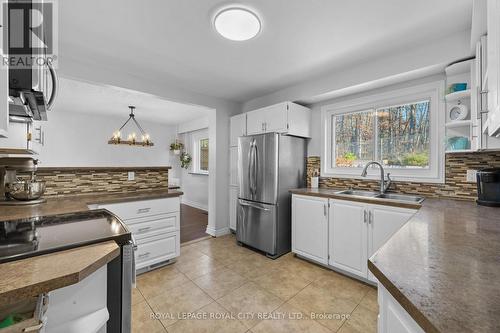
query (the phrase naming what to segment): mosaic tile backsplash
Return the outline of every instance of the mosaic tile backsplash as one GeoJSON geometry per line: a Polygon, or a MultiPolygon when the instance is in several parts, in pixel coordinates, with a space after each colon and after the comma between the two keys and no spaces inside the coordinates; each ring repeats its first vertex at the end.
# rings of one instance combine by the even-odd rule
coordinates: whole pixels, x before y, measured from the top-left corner
{"type": "Polygon", "coordinates": [[[46,191],[43,197],[51,197],[69,195],[79,195],[95,193],[123,193],[150,190],[162,190],[168,188],[168,167],[136,168],[100,168],[40,168],[37,172],[37,179],[46,181],[46,191]],[[135,171],[135,180],[131,181],[128,180],[128,171],[135,171]]]}
{"type": "MultiPolygon", "coordinates": [[[[476,183],[472,183],[466,182],[466,173],[468,169],[473,169],[477,170],[488,167],[500,167],[500,152],[477,152],[475,153],[453,154],[446,154],[445,165],[445,183],[443,184],[412,182],[405,182],[395,181],[391,186],[391,191],[402,193],[422,195],[428,197],[444,197],[467,200],[475,200],[477,197],[477,192],[476,183]]],[[[320,177],[319,187],[332,188],[350,188],[370,190],[379,190],[379,182],[371,180],[325,177],[320,177]]],[[[310,180],[314,170],[320,170],[320,157],[316,156],[310,156],[307,161],[307,186],[310,186],[310,180]]]]}

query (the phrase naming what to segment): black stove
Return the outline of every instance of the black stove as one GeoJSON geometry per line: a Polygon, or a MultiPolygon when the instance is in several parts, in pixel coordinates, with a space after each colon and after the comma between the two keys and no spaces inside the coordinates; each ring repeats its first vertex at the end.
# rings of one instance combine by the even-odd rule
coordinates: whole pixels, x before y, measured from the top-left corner
{"type": "Polygon", "coordinates": [[[39,255],[63,250],[110,240],[114,240],[120,245],[131,241],[131,233],[118,218],[106,210],[93,210],[84,212],[46,216],[0,222],[0,263],[16,260],[39,255]]]}

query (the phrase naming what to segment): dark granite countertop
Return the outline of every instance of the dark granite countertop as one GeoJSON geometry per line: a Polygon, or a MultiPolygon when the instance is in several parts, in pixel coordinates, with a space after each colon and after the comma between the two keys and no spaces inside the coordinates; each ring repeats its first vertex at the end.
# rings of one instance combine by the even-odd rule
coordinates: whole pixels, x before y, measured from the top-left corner
{"type": "Polygon", "coordinates": [[[50,198],[44,203],[32,205],[16,206],[0,206],[0,221],[4,221],[49,215],[71,213],[76,212],[87,211],[89,205],[100,204],[105,204],[144,200],[164,198],[180,196],[183,192],[176,190],[169,189],[165,190],[139,191],[124,193],[95,193],[87,195],[81,195],[65,196],[50,198]]]}
{"type": "Polygon", "coordinates": [[[500,332],[500,208],[478,206],[475,202],[434,199],[427,199],[420,210],[368,261],[369,269],[392,295],[426,332],[500,332]]]}
{"type": "Polygon", "coordinates": [[[336,192],[346,189],[319,188],[300,188],[296,189],[292,189],[288,192],[294,194],[312,196],[328,198],[351,201],[360,202],[390,206],[413,209],[419,209],[422,205],[417,203],[411,202],[406,202],[394,200],[376,198],[368,197],[350,196],[338,194],[336,192]]]}
{"type": "Polygon", "coordinates": [[[0,305],[9,304],[25,298],[38,296],[40,294],[71,285],[79,282],[115,258],[120,255],[120,247],[113,241],[109,241],[101,243],[89,245],[49,254],[38,256],[0,264],[0,270],[2,273],[0,277],[0,305]]]}
{"type": "MultiPolygon", "coordinates": [[[[443,199],[426,199],[419,210],[368,262],[369,269],[391,294],[426,332],[500,332],[500,208],[479,206],[474,202],[443,199]]],[[[333,194],[334,190],[322,189],[296,189],[292,193],[342,199],[333,194]]]]}

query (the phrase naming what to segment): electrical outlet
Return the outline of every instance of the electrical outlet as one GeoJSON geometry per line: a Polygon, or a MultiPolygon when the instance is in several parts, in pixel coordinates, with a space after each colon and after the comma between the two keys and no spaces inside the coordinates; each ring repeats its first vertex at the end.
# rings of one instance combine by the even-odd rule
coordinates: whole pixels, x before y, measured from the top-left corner
{"type": "Polygon", "coordinates": [[[476,182],[476,178],[477,170],[467,170],[467,172],[466,181],[469,182],[475,183],[476,182]]]}
{"type": "Polygon", "coordinates": [[[128,180],[131,181],[135,180],[135,172],[133,171],[129,171],[128,174],[128,180]]]}

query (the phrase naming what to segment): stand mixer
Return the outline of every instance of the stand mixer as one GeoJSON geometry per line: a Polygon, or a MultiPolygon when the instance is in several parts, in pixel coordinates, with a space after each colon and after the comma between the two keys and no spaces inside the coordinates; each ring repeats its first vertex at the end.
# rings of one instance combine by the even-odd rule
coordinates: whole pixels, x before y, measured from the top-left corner
{"type": "Polygon", "coordinates": [[[45,202],[41,197],[45,190],[45,182],[36,180],[36,172],[38,164],[38,160],[28,157],[6,157],[0,159],[0,205],[27,205],[45,202]]]}

